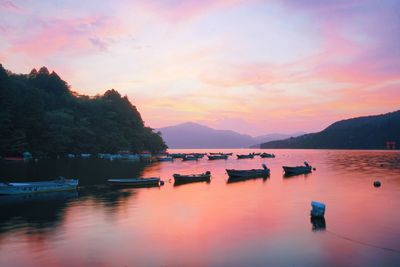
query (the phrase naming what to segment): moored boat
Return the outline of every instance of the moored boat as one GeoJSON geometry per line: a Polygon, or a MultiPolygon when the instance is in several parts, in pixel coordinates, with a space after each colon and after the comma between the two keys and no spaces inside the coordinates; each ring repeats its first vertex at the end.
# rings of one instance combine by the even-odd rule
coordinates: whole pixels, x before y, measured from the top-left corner
{"type": "Polygon", "coordinates": [[[115,186],[120,186],[139,187],[146,187],[159,186],[164,184],[165,183],[159,179],[161,178],[156,177],[152,177],[150,178],[130,178],[112,179],[108,179],[107,182],[115,186]]]}
{"type": "Polygon", "coordinates": [[[237,157],[239,159],[253,159],[254,157],[254,155],[252,154],[246,154],[242,155],[238,154],[237,157]]]}
{"type": "Polygon", "coordinates": [[[186,155],[181,159],[184,161],[197,161],[199,158],[197,156],[193,155],[186,155]]]}
{"type": "Polygon", "coordinates": [[[226,159],[228,159],[228,155],[223,155],[220,154],[216,155],[207,155],[208,159],[211,160],[226,159]]]}
{"type": "Polygon", "coordinates": [[[74,190],[77,188],[79,181],[78,179],[66,179],[62,177],[56,180],[47,181],[31,182],[4,182],[0,183],[0,195],[19,194],[26,194],[46,192],[74,190]]]}
{"type": "Polygon", "coordinates": [[[198,174],[192,174],[188,175],[174,174],[173,175],[175,182],[175,184],[183,183],[198,182],[206,181],[210,181],[211,173],[208,171],[204,172],[206,173],[198,174]]]}
{"type": "Polygon", "coordinates": [[[265,152],[259,155],[261,156],[259,157],[264,158],[275,158],[275,155],[273,154],[265,153],[265,152]]]}
{"type": "Polygon", "coordinates": [[[264,164],[262,164],[263,169],[258,169],[240,170],[230,169],[226,169],[227,175],[228,173],[229,178],[251,178],[262,177],[266,177],[270,175],[270,169],[264,164]]]}
{"type": "Polygon", "coordinates": [[[174,158],[169,156],[164,156],[160,157],[157,157],[157,161],[161,162],[172,161],[174,160],[174,158]]]}
{"type": "Polygon", "coordinates": [[[186,154],[182,153],[172,153],[168,155],[172,157],[175,158],[184,158],[186,154]]]}
{"type": "Polygon", "coordinates": [[[285,173],[285,175],[289,176],[303,174],[311,173],[312,171],[312,166],[309,165],[308,162],[304,162],[304,166],[296,166],[292,167],[288,166],[283,166],[283,169],[285,173]]]}

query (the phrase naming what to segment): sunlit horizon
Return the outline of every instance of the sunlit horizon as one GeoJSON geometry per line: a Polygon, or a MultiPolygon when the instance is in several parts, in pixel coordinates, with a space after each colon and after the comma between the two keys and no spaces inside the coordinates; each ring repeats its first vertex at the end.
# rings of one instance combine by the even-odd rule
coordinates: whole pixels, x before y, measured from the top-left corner
{"type": "Polygon", "coordinates": [[[324,2],[287,0],[255,1],[226,0],[222,1],[121,1],[114,3],[107,1],[38,1],[0,1],[0,62],[6,68],[17,73],[28,73],[33,68],[44,66],[56,72],[79,94],[97,95],[113,88],[127,96],[138,109],[147,126],[158,128],[188,122],[198,123],[217,129],[227,129],[254,136],[272,133],[318,132],[337,120],[391,112],[399,109],[400,89],[400,19],[398,12],[400,5],[399,1],[336,1],[324,2]]]}

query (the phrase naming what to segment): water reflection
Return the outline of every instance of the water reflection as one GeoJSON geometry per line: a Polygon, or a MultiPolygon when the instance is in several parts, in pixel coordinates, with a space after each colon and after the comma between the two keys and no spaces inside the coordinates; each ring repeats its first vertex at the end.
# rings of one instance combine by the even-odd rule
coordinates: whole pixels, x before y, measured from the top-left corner
{"type": "Polygon", "coordinates": [[[324,231],[326,228],[326,222],[324,217],[312,217],[311,215],[310,221],[312,225],[312,231],[324,231]]]}
{"type": "Polygon", "coordinates": [[[227,180],[227,184],[237,183],[242,182],[258,180],[262,180],[263,184],[264,183],[268,180],[269,177],[253,177],[249,178],[239,177],[229,177],[227,180]]]}
{"type": "Polygon", "coordinates": [[[56,192],[40,193],[24,195],[18,195],[0,196],[0,231],[4,232],[17,229],[20,227],[27,227],[33,229],[43,229],[56,227],[63,219],[65,210],[69,205],[70,202],[75,200],[78,196],[78,191],[66,191],[64,192],[56,192]]]}
{"type": "Polygon", "coordinates": [[[173,184],[174,187],[176,187],[189,184],[197,183],[201,183],[210,184],[211,182],[211,180],[206,180],[208,181],[195,181],[179,182],[175,181],[173,184]]]}
{"type": "MultiPolygon", "coordinates": [[[[393,164],[398,157],[395,153],[376,152],[309,150],[272,150],[276,158],[267,160],[256,157],[251,160],[231,158],[223,161],[210,161],[203,159],[196,162],[163,162],[146,165],[127,162],[107,162],[99,160],[42,162],[42,167],[27,165],[0,166],[4,178],[15,177],[21,181],[39,177],[50,178],[68,173],[82,180],[83,185],[79,189],[79,196],[58,200],[26,201],[0,201],[5,204],[0,213],[0,266],[12,267],[17,266],[294,266],[397,266],[400,261],[400,255],[365,246],[327,234],[331,231],[368,243],[382,245],[386,247],[400,249],[400,216],[395,212],[400,206],[400,177],[394,168],[377,165],[368,170],[363,162],[379,162],[383,159],[385,164],[393,164]],[[114,188],[106,185],[106,178],[130,178],[138,176],[149,177],[159,177],[168,182],[162,187],[137,189],[133,188],[114,188]],[[267,161],[272,175],[267,179],[228,180],[226,169],[247,169],[256,168],[267,161]],[[175,187],[171,176],[175,173],[201,173],[209,169],[213,175],[211,184],[197,183],[175,187]],[[309,159],[319,170],[311,174],[282,179],[282,165],[294,165],[309,159]],[[325,219],[309,219],[309,204],[312,199],[319,199],[330,206],[325,219]],[[384,187],[374,188],[368,172],[381,174],[384,187]],[[368,159],[369,155],[380,159],[368,159]],[[329,231],[325,226],[329,220],[329,231]],[[314,234],[326,230],[325,234],[314,234]]],[[[238,154],[248,154],[255,150],[239,150],[238,154]]]]}

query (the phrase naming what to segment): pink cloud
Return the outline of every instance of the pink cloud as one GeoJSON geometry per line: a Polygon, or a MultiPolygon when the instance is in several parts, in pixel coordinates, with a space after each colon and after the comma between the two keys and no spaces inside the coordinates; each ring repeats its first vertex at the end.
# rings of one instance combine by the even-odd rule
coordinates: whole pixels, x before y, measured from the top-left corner
{"type": "Polygon", "coordinates": [[[38,19],[33,22],[30,31],[20,35],[11,41],[9,45],[9,54],[20,53],[39,58],[52,56],[55,54],[80,54],[106,50],[108,41],[112,40],[110,36],[118,34],[118,27],[111,18],[101,16],[88,17],[69,19],[50,19],[44,20],[38,19]]]}
{"type": "Polygon", "coordinates": [[[192,0],[183,1],[177,0],[169,0],[165,1],[149,1],[145,4],[149,9],[154,11],[171,22],[180,22],[190,20],[210,12],[233,5],[243,2],[243,0],[221,0],[217,1],[213,0],[202,0],[204,1],[192,0]]]}

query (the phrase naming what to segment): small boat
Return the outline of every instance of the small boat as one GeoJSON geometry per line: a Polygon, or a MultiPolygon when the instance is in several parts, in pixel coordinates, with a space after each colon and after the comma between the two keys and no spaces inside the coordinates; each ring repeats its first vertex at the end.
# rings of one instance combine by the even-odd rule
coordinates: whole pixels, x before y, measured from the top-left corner
{"type": "Polygon", "coordinates": [[[255,156],[258,156],[262,153],[257,153],[253,152],[252,154],[255,156]]]}
{"type": "Polygon", "coordinates": [[[61,191],[70,190],[74,190],[77,188],[79,181],[78,179],[67,179],[60,177],[59,179],[50,181],[28,182],[4,182],[0,183],[0,195],[21,194],[25,194],[46,192],[61,191]]]}
{"type": "Polygon", "coordinates": [[[210,171],[206,171],[205,173],[199,174],[184,175],[178,174],[173,174],[174,180],[175,180],[175,184],[179,184],[186,183],[195,182],[210,181],[211,174],[210,171]]]}
{"type": "Polygon", "coordinates": [[[229,178],[249,178],[266,177],[270,175],[270,169],[264,164],[262,164],[263,169],[256,169],[244,170],[226,169],[227,175],[228,173],[229,178]]]}
{"type": "Polygon", "coordinates": [[[208,159],[211,160],[226,159],[228,159],[228,155],[223,155],[220,154],[216,155],[207,155],[208,159]]]}
{"type": "Polygon", "coordinates": [[[162,157],[157,157],[157,161],[161,162],[172,161],[174,160],[174,158],[169,156],[166,156],[162,157]]]}
{"type": "Polygon", "coordinates": [[[113,179],[108,179],[107,182],[115,186],[121,186],[140,187],[146,187],[159,186],[164,184],[165,183],[159,179],[161,178],[156,177],[152,177],[150,178],[133,178],[113,179]]]}
{"type": "Polygon", "coordinates": [[[234,154],[232,153],[226,153],[218,152],[214,153],[216,152],[212,152],[208,154],[213,155],[225,155],[230,156],[234,154]]]}
{"type": "Polygon", "coordinates": [[[185,154],[183,153],[172,153],[168,155],[174,158],[184,158],[185,156],[185,154]]]}
{"type": "Polygon", "coordinates": [[[181,159],[184,161],[197,161],[199,158],[197,156],[193,155],[186,155],[181,159]]]}
{"type": "Polygon", "coordinates": [[[275,156],[276,155],[267,153],[264,153],[260,154],[260,157],[263,158],[275,158],[275,156]]]}
{"type": "Polygon", "coordinates": [[[195,153],[191,154],[198,158],[202,158],[206,155],[203,153],[195,153]]]}
{"type": "Polygon", "coordinates": [[[304,166],[294,166],[296,167],[283,166],[283,169],[285,173],[285,175],[289,176],[303,174],[311,173],[312,171],[312,166],[309,165],[308,162],[304,162],[304,166]]]}
{"type": "Polygon", "coordinates": [[[246,154],[242,155],[238,154],[237,157],[239,159],[253,159],[254,157],[254,155],[252,154],[246,154]]]}

